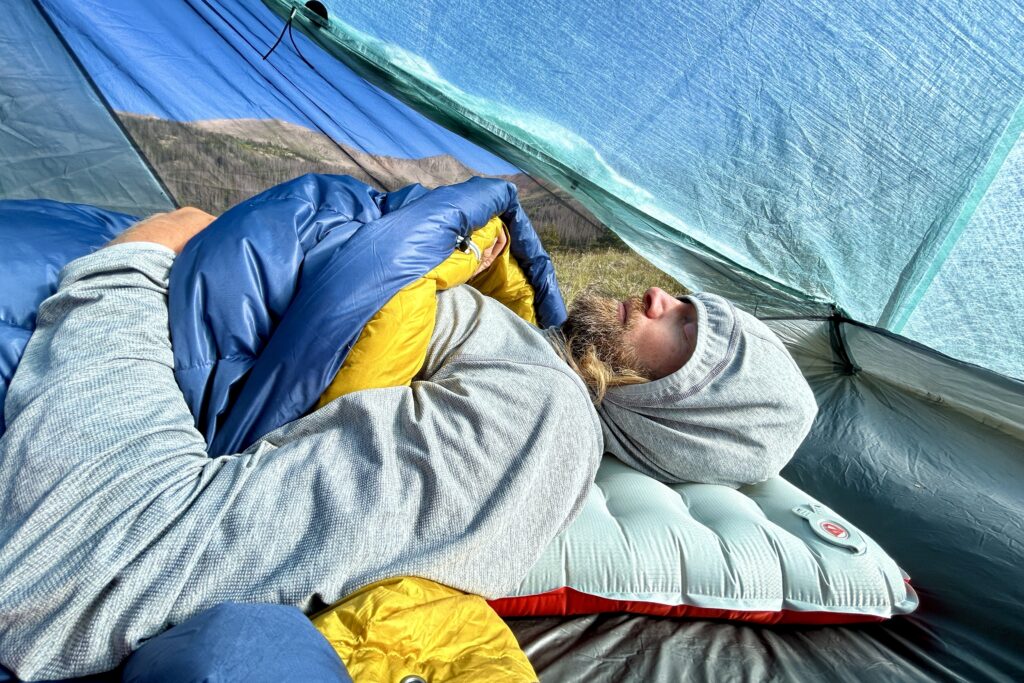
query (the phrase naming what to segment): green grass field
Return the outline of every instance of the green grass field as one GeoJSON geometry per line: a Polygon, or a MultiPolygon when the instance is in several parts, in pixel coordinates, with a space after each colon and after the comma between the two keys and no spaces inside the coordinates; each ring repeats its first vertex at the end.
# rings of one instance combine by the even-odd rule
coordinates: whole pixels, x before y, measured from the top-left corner
{"type": "Polygon", "coordinates": [[[619,299],[635,294],[641,294],[651,286],[657,286],[674,295],[685,294],[687,290],[673,279],[624,246],[598,246],[585,249],[569,247],[554,246],[547,248],[554,264],[564,298],[567,304],[573,300],[577,294],[588,286],[594,286],[603,294],[619,299]]]}

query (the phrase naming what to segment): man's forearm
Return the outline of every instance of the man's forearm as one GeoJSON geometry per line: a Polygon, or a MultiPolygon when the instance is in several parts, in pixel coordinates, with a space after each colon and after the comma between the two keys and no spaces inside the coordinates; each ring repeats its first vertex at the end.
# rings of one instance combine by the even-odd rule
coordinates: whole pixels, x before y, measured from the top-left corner
{"type": "Polygon", "coordinates": [[[192,419],[173,377],[173,356],[169,337],[166,298],[167,278],[174,255],[168,248],[142,243],[112,246],[68,264],[57,292],[40,306],[36,328],[12,382],[5,407],[10,441],[16,441],[23,429],[31,429],[34,452],[62,453],[68,467],[99,454],[114,458],[125,449],[125,441],[144,438],[158,430],[173,430],[181,442],[178,452],[204,454],[202,437],[192,428],[192,419]]]}
{"type": "Polygon", "coordinates": [[[136,224],[111,241],[107,246],[142,242],[159,244],[172,250],[175,254],[179,254],[190,239],[216,219],[213,215],[194,207],[185,207],[171,212],[156,214],[136,224]]]}
{"type": "MultiPolygon", "coordinates": [[[[174,256],[170,249],[153,244],[123,244],[78,259],[65,268],[58,291],[41,305],[35,330],[11,384],[6,403],[7,430],[0,442],[0,639],[6,663],[24,677],[57,678],[114,665],[132,645],[125,643],[134,614],[130,607],[98,607],[97,598],[123,585],[126,568],[138,563],[156,573],[168,561],[147,559],[146,553],[165,532],[211,462],[174,378],[166,299],[167,278],[174,256]],[[83,637],[94,627],[103,643],[119,640],[102,648],[83,637]],[[74,631],[76,623],[90,623],[90,630],[74,631]]],[[[148,594],[150,582],[143,582],[127,600],[148,594]]],[[[158,619],[166,619],[166,612],[154,608],[158,619]]],[[[130,636],[136,638],[153,635],[149,630],[130,636]]]]}

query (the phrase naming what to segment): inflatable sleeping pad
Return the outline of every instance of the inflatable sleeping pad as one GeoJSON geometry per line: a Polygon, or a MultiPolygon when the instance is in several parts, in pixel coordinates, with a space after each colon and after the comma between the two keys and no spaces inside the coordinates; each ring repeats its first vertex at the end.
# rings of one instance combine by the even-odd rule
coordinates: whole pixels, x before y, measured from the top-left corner
{"type": "Polygon", "coordinates": [[[883,549],[858,528],[781,477],[736,489],[710,484],[664,484],[634,470],[606,454],[580,516],[552,542],[513,595],[490,603],[503,616],[559,615],[622,611],[653,615],[716,618],[762,623],[844,623],[881,620],[914,611],[919,601],[907,577],[883,549]]]}

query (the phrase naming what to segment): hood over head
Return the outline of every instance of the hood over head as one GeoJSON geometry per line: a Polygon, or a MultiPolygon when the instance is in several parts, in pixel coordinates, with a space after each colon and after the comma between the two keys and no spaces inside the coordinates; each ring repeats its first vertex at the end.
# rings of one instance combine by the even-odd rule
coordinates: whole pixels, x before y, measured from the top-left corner
{"type": "Polygon", "coordinates": [[[606,450],[634,468],[666,483],[695,482],[721,484],[733,487],[759,482],[778,475],[807,434],[818,409],[812,391],[783,344],[766,325],[721,297],[703,292],[682,298],[695,305],[698,318],[696,347],[690,360],[674,374],[646,383],[610,388],[598,409],[602,422],[606,450]]]}

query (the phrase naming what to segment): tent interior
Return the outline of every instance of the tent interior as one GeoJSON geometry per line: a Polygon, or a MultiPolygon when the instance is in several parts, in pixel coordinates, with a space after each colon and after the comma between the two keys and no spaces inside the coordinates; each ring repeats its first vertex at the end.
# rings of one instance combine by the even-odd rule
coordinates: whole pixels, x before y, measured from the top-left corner
{"type": "Polygon", "coordinates": [[[782,475],[860,526],[891,553],[921,597],[918,611],[883,623],[848,626],[771,626],[611,614],[509,621],[542,681],[693,680],[1024,680],[1024,484],[1024,135],[1024,6],[1018,2],[821,3],[815,0],[555,3],[452,0],[427,6],[403,0],[304,3],[296,0],[179,0],[157,3],[101,0],[13,0],[0,24],[0,199],[44,198],[88,204],[140,216],[187,204],[218,212],[269,186],[307,172],[349,174],[387,191],[415,182],[432,187],[480,175],[512,179],[535,223],[589,238],[605,228],[686,288],[718,292],[767,322],[786,343],[814,390],[820,410],[810,435],[782,475]]]}

